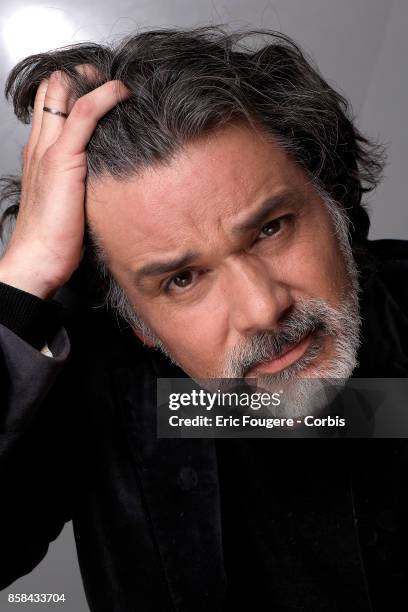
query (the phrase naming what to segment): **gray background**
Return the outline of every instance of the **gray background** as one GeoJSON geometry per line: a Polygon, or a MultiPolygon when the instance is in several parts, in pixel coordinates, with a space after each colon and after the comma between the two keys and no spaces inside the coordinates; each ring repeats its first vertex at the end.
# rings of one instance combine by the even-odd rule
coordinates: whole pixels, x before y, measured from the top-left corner
{"type": "MultiPolygon", "coordinates": [[[[209,23],[223,23],[231,29],[245,27],[268,27],[282,31],[294,37],[317,62],[324,76],[351,101],[359,126],[363,131],[388,144],[388,162],[385,181],[368,199],[372,222],[370,238],[408,238],[408,211],[405,188],[408,155],[406,113],[408,106],[407,63],[408,53],[408,3],[404,0],[194,0],[105,0],[103,4],[100,0],[53,0],[35,3],[11,0],[0,0],[0,77],[2,85],[9,70],[18,59],[31,53],[79,41],[115,41],[139,27],[203,25],[209,23]],[[47,13],[40,14],[38,8],[48,9],[47,13]],[[28,12],[31,6],[37,7],[37,12],[28,12]],[[19,21],[13,16],[20,10],[19,21]],[[28,47],[31,38],[33,47],[28,47]]],[[[67,524],[57,542],[51,544],[48,555],[30,575],[20,579],[0,594],[0,608],[1,612],[20,608],[38,610],[60,609],[78,612],[87,610],[76,559],[71,525],[67,524]],[[57,605],[13,605],[7,603],[7,592],[65,592],[68,602],[57,605]]],[[[28,128],[18,124],[9,106],[0,100],[0,174],[18,173],[21,147],[28,135],[28,128]]]]}

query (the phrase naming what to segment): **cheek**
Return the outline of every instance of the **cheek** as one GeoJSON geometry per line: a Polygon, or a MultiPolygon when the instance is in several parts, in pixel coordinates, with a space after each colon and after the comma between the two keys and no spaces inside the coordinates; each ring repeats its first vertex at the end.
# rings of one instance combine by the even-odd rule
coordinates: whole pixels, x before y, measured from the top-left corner
{"type": "Polygon", "coordinates": [[[338,302],[347,279],[344,259],[337,242],[336,238],[332,236],[330,232],[319,232],[318,236],[305,236],[297,241],[284,255],[274,262],[273,267],[280,281],[286,285],[295,297],[309,297],[323,299],[334,305],[338,302]]]}
{"type": "Polygon", "coordinates": [[[163,305],[155,311],[149,312],[149,321],[156,334],[163,342],[174,356],[182,365],[187,364],[192,371],[197,366],[204,367],[213,365],[217,356],[221,357],[228,330],[227,325],[228,318],[225,311],[225,305],[214,292],[201,302],[194,305],[180,305],[174,308],[167,308],[163,305]]]}

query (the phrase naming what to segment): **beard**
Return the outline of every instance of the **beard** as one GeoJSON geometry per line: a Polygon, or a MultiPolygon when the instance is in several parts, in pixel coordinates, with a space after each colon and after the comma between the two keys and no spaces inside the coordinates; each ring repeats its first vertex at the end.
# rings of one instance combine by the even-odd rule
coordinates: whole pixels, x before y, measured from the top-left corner
{"type": "MultiPolygon", "coordinates": [[[[279,331],[263,331],[237,343],[225,356],[223,368],[213,377],[224,380],[223,385],[228,387],[228,380],[244,379],[250,370],[256,366],[278,357],[310,334],[310,343],[304,354],[292,364],[273,374],[263,374],[254,379],[245,379],[245,384],[254,385],[270,393],[278,391],[283,393],[284,399],[280,406],[268,409],[271,416],[284,417],[299,417],[311,414],[316,414],[329,405],[344,386],[358,364],[357,355],[360,344],[361,319],[359,311],[359,291],[358,272],[348,237],[348,220],[342,208],[325,195],[324,200],[332,219],[335,233],[338,239],[339,256],[343,258],[347,279],[347,286],[338,305],[334,307],[321,299],[314,298],[298,300],[281,324],[279,331]],[[321,358],[329,337],[331,342],[330,356],[321,358]]],[[[144,323],[143,332],[170,361],[183,370],[183,365],[177,362],[169,349],[144,323]]],[[[204,386],[214,387],[210,380],[205,381],[191,377],[204,386]]]]}
{"type": "MultiPolygon", "coordinates": [[[[291,312],[282,322],[279,332],[267,331],[256,334],[235,346],[226,356],[224,369],[218,376],[218,386],[228,388],[239,379],[245,379],[245,383],[258,392],[280,393],[282,397],[281,405],[268,408],[268,416],[281,417],[301,417],[311,414],[315,415],[332,402],[344,386],[357,365],[357,354],[360,343],[361,319],[359,313],[358,292],[355,286],[336,308],[319,299],[304,299],[296,303],[291,312]],[[260,364],[277,357],[310,334],[310,342],[304,354],[292,364],[273,374],[261,374],[254,378],[246,378],[251,369],[260,364]],[[321,358],[325,344],[330,337],[330,356],[321,358]]],[[[174,363],[182,369],[182,365],[177,363],[164,345],[160,342],[156,346],[174,363]]],[[[205,388],[213,388],[214,380],[193,379],[205,388]]]]}
{"type": "Polygon", "coordinates": [[[252,368],[277,357],[309,335],[310,341],[308,347],[301,357],[292,364],[273,374],[263,373],[248,382],[258,390],[270,393],[279,392],[282,396],[282,401],[279,406],[269,409],[270,416],[295,418],[318,413],[330,403],[344,386],[357,364],[357,354],[360,343],[360,333],[361,321],[358,304],[358,292],[353,292],[335,308],[318,299],[299,300],[289,315],[282,323],[281,328],[277,333],[265,332],[254,335],[244,343],[235,346],[228,358],[224,378],[245,378],[252,368]],[[330,356],[321,358],[326,342],[331,339],[330,356]]]}

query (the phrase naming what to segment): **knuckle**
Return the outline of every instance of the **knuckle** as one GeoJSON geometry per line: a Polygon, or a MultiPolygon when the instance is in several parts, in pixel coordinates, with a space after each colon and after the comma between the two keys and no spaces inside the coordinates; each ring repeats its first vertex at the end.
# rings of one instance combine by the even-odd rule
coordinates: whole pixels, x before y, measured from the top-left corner
{"type": "Polygon", "coordinates": [[[96,107],[95,102],[87,95],[78,99],[75,103],[71,112],[77,116],[83,118],[90,118],[95,115],[96,107]]]}

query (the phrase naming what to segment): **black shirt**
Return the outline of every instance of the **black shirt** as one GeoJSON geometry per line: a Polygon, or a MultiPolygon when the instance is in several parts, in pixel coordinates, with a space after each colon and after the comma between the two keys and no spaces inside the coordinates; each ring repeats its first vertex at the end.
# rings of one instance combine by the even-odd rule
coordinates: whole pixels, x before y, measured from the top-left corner
{"type": "Polygon", "coordinates": [[[280,612],[329,610],[335,612],[349,609],[352,601],[355,610],[369,610],[366,585],[360,557],[361,553],[354,521],[355,517],[349,458],[345,445],[349,440],[217,439],[216,444],[220,485],[224,558],[228,582],[228,602],[231,610],[276,610],[280,612]]]}
{"type": "MultiPolygon", "coordinates": [[[[228,585],[228,605],[230,610],[315,610],[369,610],[369,592],[375,610],[383,610],[404,595],[404,584],[408,573],[405,558],[406,482],[393,480],[393,453],[398,478],[408,472],[400,467],[406,464],[405,447],[393,440],[369,446],[358,440],[329,440],[223,439],[216,442],[221,501],[223,549],[228,585]]],[[[0,321],[38,349],[52,334],[58,318],[57,305],[0,283],[0,321]],[[36,313],[30,320],[29,312],[36,313]]],[[[383,349],[384,335],[371,335],[372,341],[362,361],[361,375],[406,375],[406,353],[401,350],[396,371],[387,350],[396,355],[398,336],[393,343],[387,338],[383,349]],[[378,351],[372,351],[377,341],[378,351]]],[[[406,325],[402,310],[395,314],[396,304],[407,305],[402,293],[407,289],[398,282],[397,273],[392,292],[399,292],[401,298],[396,303],[392,297],[373,310],[372,327],[381,329],[383,312],[390,312],[390,321],[402,321],[394,328],[400,330],[406,325]]],[[[365,299],[370,300],[370,292],[366,292],[365,299]]]]}

